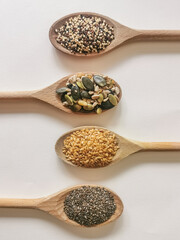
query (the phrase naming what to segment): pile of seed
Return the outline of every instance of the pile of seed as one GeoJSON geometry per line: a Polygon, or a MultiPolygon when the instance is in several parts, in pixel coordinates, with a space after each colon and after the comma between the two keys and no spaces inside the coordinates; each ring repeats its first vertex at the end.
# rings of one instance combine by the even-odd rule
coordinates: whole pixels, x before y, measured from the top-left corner
{"type": "Polygon", "coordinates": [[[93,168],[102,167],[109,165],[112,161],[112,160],[116,153],[119,147],[118,146],[116,135],[105,129],[101,129],[91,128],[93,129],[83,128],[85,129],[78,130],[69,135],[64,141],[63,152],[65,155],[67,160],[78,166],[89,168],[93,168]]]}
{"type": "Polygon", "coordinates": [[[106,21],[98,17],[91,16],[77,15],[79,16],[72,17],[68,19],[68,21],[58,29],[54,29],[57,34],[57,36],[56,41],[62,45],[63,47],[67,49],[73,53],[87,54],[95,52],[98,52],[105,49],[111,42],[114,38],[114,32],[113,27],[107,24],[106,21]]]}
{"type": "Polygon", "coordinates": [[[82,187],[81,187],[71,191],[66,197],[64,203],[64,211],[68,217],[70,219],[82,225],[89,227],[99,224],[100,224],[108,220],[114,213],[116,209],[116,205],[114,201],[114,198],[110,192],[105,189],[100,187],[84,186],[82,187]]]}
{"type": "Polygon", "coordinates": [[[117,105],[120,99],[120,89],[116,85],[114,80],[106,76],[101,75],[87,74],[83,73],[79,73],[72,76],[67,80],[66,87],[59,88],[55,91],[59,95],[64,106],[69,107],[73,111],[77,111],[86,112],[95,111],[99,115],[103,109],[109,109],[117,105]]]}

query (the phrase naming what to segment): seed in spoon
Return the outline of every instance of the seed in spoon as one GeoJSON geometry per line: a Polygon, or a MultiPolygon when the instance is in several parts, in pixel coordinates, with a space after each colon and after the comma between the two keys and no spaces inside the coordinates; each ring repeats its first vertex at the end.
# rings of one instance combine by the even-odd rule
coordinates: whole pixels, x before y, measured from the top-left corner
{"type": "Polygon", "coordinates": [[[57,94],[60,94],[68,92],[69,90],[68,89],[70,88],[64,87],[60,88],[59,87],[56,91],[57,94]]]}
{"type": "Polygon", "coordinates": [[[109,131],[105,129],[99,129],[93,128],[91,129],[87,128],[83,128],[85,129],[78,130],[74,132],[65,138],[64,143],[63,152],[65,155],[67,160],[71,162],[75,165],[88,168],[93,168],[102,167],[106,166],[110,164],[118,149],[119,149],[117,140],[115,134],[114,134],[109,131]]]}
{"type": "Polygon", "coordinates": [[[82,14],[77,16],[69,18],[59,29],[55,29],[55,33],[57,34],[56,41],[64,47],[73,53],[87,54],[95,52],[98,52],[105,49],[111,42],[114,38],[114,30],[112,26],[111,26],[104,20],[99,17],[90,16],[86,16],[82,14]]]}
{"type": "Polygon", "coordinates": [[[102,109],[109,109],[115,106],[119,102],[120,98],[120,89],[115,82],[115,81],[108,77],[107,76],[82,73],[77,73],[77,74],[69,77],[66,83],[66,87],[62,87],[57,89],[56,92],[59,98],[59,94],[64,106],[69,108],[73,111],[77,112],[79,111],[85,113],[91,112],[93,111],[99,114],[103,111],[97,111],[98,108],[102,109]],[[115,103],[114,104],[109,102],[105,103],[104,102],[104,96],[105,94],[107,101],[110,94],[111,96],[112,94],[111,98],[114,99],[115,103]],[[81,108],[81,106],[88,106],[88,104],[91,104],[92,106],[81,108]],[[114,91],[112,89],[116,89],[116,92],[114,91]],[[118,91],[118,95],[115,93],[118,91]],[[76,105],[75,107],[73,106],[76,105]]]}
{"type": "Polygon", "coordinates": [[[84,186],[82,187],[81,187],[71,191],[66,197],[64,203],[64,211],[68,217],[70,219],[84,226],[89,227],[105,222],[114,214],[116,209],[116,205],[114,201],[114,198],[111,193],[107,190],[100,187],[84,186]]]}
{"type": "Polygon", "coordinates": [[[106,86],[107,83],[103,77],[98,75],[94,75],[94,77],[93,78],[96,84],[102,87],[106,86]]]}
{"type": "Polygon", "coordinates": [[[82,82],[85,88],[90,91],[94,91],[94,85],[92,80],[87,77],[82,77],[82,82]]]}

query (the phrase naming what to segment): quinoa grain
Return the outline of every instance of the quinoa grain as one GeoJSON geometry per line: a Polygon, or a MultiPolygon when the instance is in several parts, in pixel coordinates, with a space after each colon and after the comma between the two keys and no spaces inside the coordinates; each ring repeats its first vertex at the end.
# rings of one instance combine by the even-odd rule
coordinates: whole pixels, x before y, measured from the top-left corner
{"type": "Polygon", "coordinates": [[[88,54],[95,52],[95,53],[105,49],[111,42],[114,38],[114,32],[113,27],[106,23],[107,22],[99,17],[90,16],[86,16],[81,14],[74,17],[69,18],[59,29],[55,29],[55,33],[57,34],[56,41],[62,45],[63,47],[67,49],[73,53],[88,54]]]}

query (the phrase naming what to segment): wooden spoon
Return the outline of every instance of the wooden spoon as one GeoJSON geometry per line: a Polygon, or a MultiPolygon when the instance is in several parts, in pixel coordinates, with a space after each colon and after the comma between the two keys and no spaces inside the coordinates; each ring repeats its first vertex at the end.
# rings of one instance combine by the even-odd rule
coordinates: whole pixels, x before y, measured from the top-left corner
{"type": "MultiPolygon", "coordinates": [[[[116,154],[109,165],[121,160],[134,153],[141,151],[149,151],[153,150],[158,151],[164,150],[162,151],[171,150],[180,150],[180,142],[143,142],[127,139],[113,132],[111,133],[115,134],[118,142],[119,148],[116,154]]],[[[92,128],[100,129],[104,129],[106,128],[95,126],[83,126],[81,127],[75,128],[61,136],[57,141],[55,146],[55,150],[58,157],[67,163],[74,166],[77,166],[66,159],[66,157],[62,150],[64,145],[64,141],[69,135],[78,130],[85,129],[83,128],[94,129],[92,128]]]]}
{"type": "MultiPolygon", "coordinates": [[[[102,186],[93,185],[89,184],[91,185],[78,185],[64,190],[48,196],[46,197],[35,199],[10,199],[4,198],[0,199],[0,207],[3,208],[32,208],[41,210],[48,213],[52,215],[60,220],[72,225],[77,226],[85,227],[72,220],[69,219],[64,211],[64,202],[66,197],[72,190],[85,186],[101,187],[102,189],[102,186]]],[[[101,226],[111,222],[115,220],[119,217],[120,217],[123,211],[123,204],[121,200],[114,192],[107,188],[104,189],[108,190],[111,193],[114,199],[116,205],[116,209],[114,214],[107,221],[97,225],[94,225],[94,227],[101,226]]]]}
{"type": "Polygon", "coordinates": [[[61,51],[70,55],[79,56],[94,56],[104,54],[121,45],[128,42],[139,41],[159,41],[157,40],[164,41],[173,41],[180,40],[180,30],[138,30],[132,29],[121,24],[110,18],[103,15],[97,13],[85,12],[80,12],[76,13],[73,13],[65,16],[56,21],[51,27],[49,33],[49,38],[53,46],[57,49],[61,51]],[[107,22],[110,25],[114,27],[114,35],[115,37],[111,44],[103,50],[98,53],[91,53],[86,55],[77,53],[72,53],[68,50],[59,44],[56,40],[57,34],[55,33],[55,29],[57,29],[61,27],[70,17],[74,17],[81,14],[87,16],[96,16],[101,18],[107,22]]]}
{"type": "MultiPolygon", "coordinates": [[[[0,100],[17,99],[19,99],[23,101],[25,99],[34,99],[42,101],[51,105],[63,111],[68,113],[79,114],[84,114],[81,112],[74,112],[70,109],[64,106],[63,105],[61,100],[56,91],[58,88],[65,87],[67,82],[68,78],[76,74],[72,74],[63,78],[51,85],[41,90],[27,91],[7,92],[0,92],[0,100]]],[[[118,96],[120,101],[122,94],[122,93],[121,89],[118,83],[116,81],[115,84],[120,90],[120,92],[118,96]]],[[[97,74],[98,76],[98,73],[90,72],[83,72],[83,74],[97,74]]],[[[92,111],[93,112],[88,113],[88,115],[91,114],[96,114],[96,113],[92,111]]],[[[108,110],[104,110],[103,112],[107,111],[108,110]]],[[[78,74],[80,73],[75,73],[78,74]]]]}

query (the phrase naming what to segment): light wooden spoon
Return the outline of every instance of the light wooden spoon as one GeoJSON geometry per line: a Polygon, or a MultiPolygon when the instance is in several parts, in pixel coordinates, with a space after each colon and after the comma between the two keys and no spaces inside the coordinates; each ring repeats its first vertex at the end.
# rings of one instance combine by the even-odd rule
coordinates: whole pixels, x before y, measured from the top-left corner
{"type": "MultiPolygon", "coordinates": [[[[111,134],[115,134],[118,142],[119,148],[116,154],[109,165],[114,163],[125,158],[134,153],[141,151],[149,151],[153,150],[158,151],[164,150],[162,151],[171,150],[180,150],[180,142],[143,142],[127,139],[113,132],[111,134]]],[[[65,139],[74,132],[85,128],[92,129],[94,128],[99,129],[104,129],[109,130],[107,129],[102,127],[94,126],[84,126],[76,128],[75,128],[61,136],[57,141],[55,146],[55,150],[58,157],[67,163],[74,166],[77,166],[66,159],[66,157],[62,150],[63,150],[64,142],[65,139]]]]}
{"type": "Polygon", "coordinates": [[[49,38],[53,46],[57,49],[61,51],[70,55],[79,56],[95,56],[100,55],[106,53],[119,46],[123,44],[128,42],[139,41],[156,41],[160,40],[161,41],[173,41],[180,40],[180,30],[136,30],[125,26],[108,17],[105,16],[97,13],[87,12],[79,12],[77,13],[73,13],[65,16],[56,21],[51,27],[49,33],[49,38]],[[114,39],[108,47],[98,53],[91,53],[86,55],[77,53],[72,53],[56,41],[57,34],[55,33],[55,29],[57,29],[65,23],[70,17],[74,17],[78,15],[81,14],[87,16],[96,16],[101,18],[107,22],[110,25],[114,27],[114,34],[115,38],[114,39]]]}
{"type": "Polygon", "coordinates": [[[106,221],[100,224],[92,226],[94,227],[101,226],[111,222],[115,220],[119,217],[120,217],[123,211],[123,204],[120,198],[114,192],[107,188],[101,186],[88,184],[90,185],[77,185],[72,187],[48,196],[46,197],[35,199],[10,199],[4,198],[0,199],[0,208],[32,208],[41,210],[48,213],[53,216],[59,219],[60,220],[72,225],[77,226],[85,227],[72,220],[69,219],[64,211],[64,202],[66,197],[72,190],[85,186],[100,187],[105,189],[111,192],[112,196],[113,196],[116,207],[115,213],[106,221]]]}
{"type": "MultiPolygon", "coordinates": [[[[72,74],[63,78],[51,85],[45,88],[40,90],[28,91],[5,92],[0,92],[0,100],[6,100],[10,99],[14,100],[15,99],[19,99],[23,101],[25,99],[34,99],[42,101],[51,105],[65,112],[73,114],[85,114],[81,112],[74,112],[70,109],[64,106],[63,105],[61,100],[56,91],[58,88],[65,87],[67,82],[68,78],[76,74],[72,74]]],[[[120,87],[118,83],[116,81],[115,84],[120,90],[120,92],[118,96],[119,100],[120,100],[122,96],[122,92],[120,87]]],[[[97,74],[98,76],[98,73],[92,72],[83,72],[83,74],[97,74]]],[[[87,114],[97,114],[93,111],[89,113],[84,113],[87,114]]],[[[104,112],[108,110],[106,110],[101,111],[104,112]]],[[[75,73],[78,74],[80,73],[75,73]]]]}

